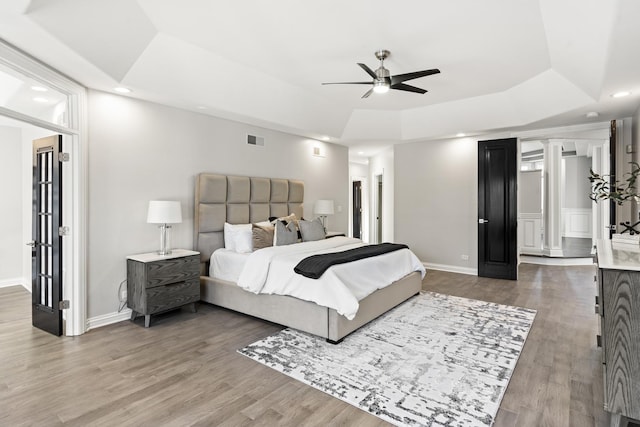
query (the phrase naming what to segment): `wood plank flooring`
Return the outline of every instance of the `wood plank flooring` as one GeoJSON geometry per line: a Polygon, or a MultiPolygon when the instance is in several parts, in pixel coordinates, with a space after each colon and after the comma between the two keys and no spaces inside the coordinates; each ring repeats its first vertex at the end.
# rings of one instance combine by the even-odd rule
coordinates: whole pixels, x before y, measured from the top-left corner
{"type": "MultiPolygon", "coordinates": [[[[236,353],[236,349],[279,330],[279,326],[202,303],[197,313],[180,310],[156,316],[150,329],[142,328],[140,319],[133,323],[127,321],[90,331],[82,336],[57,338],[31,327],[30,296],[22,287],[0,288],[0,426],[151,426],[336,425],[365,426],[388,425],[377,418],[236,353]]],[[[606,426],[610,419],[603,410],[601,352],[596,347],[597,319],[594,313],[594,267],[561,267],[522,264],[518,281],[502,281],[430,270],[423,283],[424,289],[459,296],[537,309],[538,313],[500,409],[495,426],[606,426]]]]}

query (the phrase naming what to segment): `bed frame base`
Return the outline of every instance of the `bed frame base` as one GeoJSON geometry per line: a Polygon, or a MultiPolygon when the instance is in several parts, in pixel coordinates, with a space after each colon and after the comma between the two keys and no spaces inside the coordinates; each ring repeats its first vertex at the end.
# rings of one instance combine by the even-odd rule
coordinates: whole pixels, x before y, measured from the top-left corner
{"type": "Polygon", "coordinates": [[[360,301],[360,307],[354,319],[349,320],[332,309],[320,306],[312,302],[305,301],[289,296],[255,294],[245,291],[234,283],[201,275],[201,300],[216,305],[309,333],[325,338],[332,344],[338,344],[346,336],[360,327],[420,292],[422,285],[421,277],[419,272],[414,272],[388,286],[377,291],[360,301]]]}

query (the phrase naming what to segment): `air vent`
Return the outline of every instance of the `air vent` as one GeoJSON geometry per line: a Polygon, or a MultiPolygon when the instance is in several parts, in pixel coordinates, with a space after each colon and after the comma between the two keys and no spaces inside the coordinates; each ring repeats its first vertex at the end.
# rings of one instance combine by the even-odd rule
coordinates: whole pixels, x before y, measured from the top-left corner
{"type": "Polygon", "coordinates": [[[247,143],[248,145],[259,146],[264,146],[265,144],[264,137],[257,136],[248,134],[247,137],[247,143]]]}

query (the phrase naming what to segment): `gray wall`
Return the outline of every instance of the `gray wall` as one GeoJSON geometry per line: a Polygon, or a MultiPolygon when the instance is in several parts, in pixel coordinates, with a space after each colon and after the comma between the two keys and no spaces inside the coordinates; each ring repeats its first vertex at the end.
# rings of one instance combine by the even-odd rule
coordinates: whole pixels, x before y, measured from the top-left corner
{"type": "Polygon", "coordinates": [[[520,194],[519,201],[520,202],[519,213],[542,213],[542,182],[541,177],[542,172],[538,169],[533,171],[521,171],[520,174],[519,190],[520,194]]]}
{"type": "Polygon", "coordinates": [[[3,161],[0,170],[0,193],[2,197],[2,203],[0,203],[0,224],[2,224],[2,236],[0,240],[0,285],[18,284],[22,282],[23,273],[22,268],[22,249],[25,245],[23,240],[22,231],[23,224],[22,213],[22,140],[21,129],[14,127],[0,126],[0,146],[2,150],[3,161]]]}
{"type": "Polygon", "coordinates": [[[375,205],[376,195],[378,191],[376,176],[383,175],[382,196],[382,242],[391,242],[395,241],[394,225],[395,207],[394,209],[395,191],[395,177],[394,148],[390,147],[371,157],[369,167],[369,197],[371,209],[370,212],[370,223],[369,238],[372,243],[376,234],[377,221],[375,205]]]}
{"type": "Polygon", "coordinates": [[[422,262],[457,268],[468,273],[477,268],[477,140],[469,138],[449,140],[439,140],[395,145],[395,240],[408,244],[422,262]],[[462,261],[462,255],[467,255],[470,259],[462,261]]]}
{"type": "Polygon", "coordinates": [[[591,158],[584,156],[577,156],[575,157],[568,157],[564,159],[565,163],[565,174],[563,202],[563,208],[591,208],[592,201],[589,198],[590,191],[589,172],[591,165],[591,158]]]}
{"type": "Polygon", "coordinates": [[[182,202],[183,223],[173,226],[172,248],[193,248],[193,206],[195,176],[200,172],[299,179],[305,181],[305,218],[313,218],[312,205],[317,199],[332,199],[344,209],[330,218],[331,228],[346,231],[348,222],[348,151],[346,147],[255,127],[240,123],[96,91],[89,91],[89,166],[88,261],[88,318],[115,312],[118,307],[117,289],[120,282],[126,278],[125,259],[127,255],[155,251],[159,245],[159,234],[155,225],[145,223],[148,201],[156,199],[178,200],[182,202]],[[257,147],[246,145],[246,133],[265,137],[266,147],[257,147]],[[321,147],[321,157],[312,156],[314,146],[321,147]]]}

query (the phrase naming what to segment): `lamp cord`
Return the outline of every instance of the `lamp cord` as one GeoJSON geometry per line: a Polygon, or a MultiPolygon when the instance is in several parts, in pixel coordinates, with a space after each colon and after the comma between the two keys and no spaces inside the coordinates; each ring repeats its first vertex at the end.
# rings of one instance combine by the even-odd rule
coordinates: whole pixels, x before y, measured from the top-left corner
{"type": "Polygon", "coordinates": [[[123,300],[122,295],[122,286],[127,283],[127,279],[124,279],[124,280],[120,282],[118,289],[118,300],[120,301],[120,305],[117,312],[121,312],[127,304],[127,300],[126,296],[123,300]]]}

